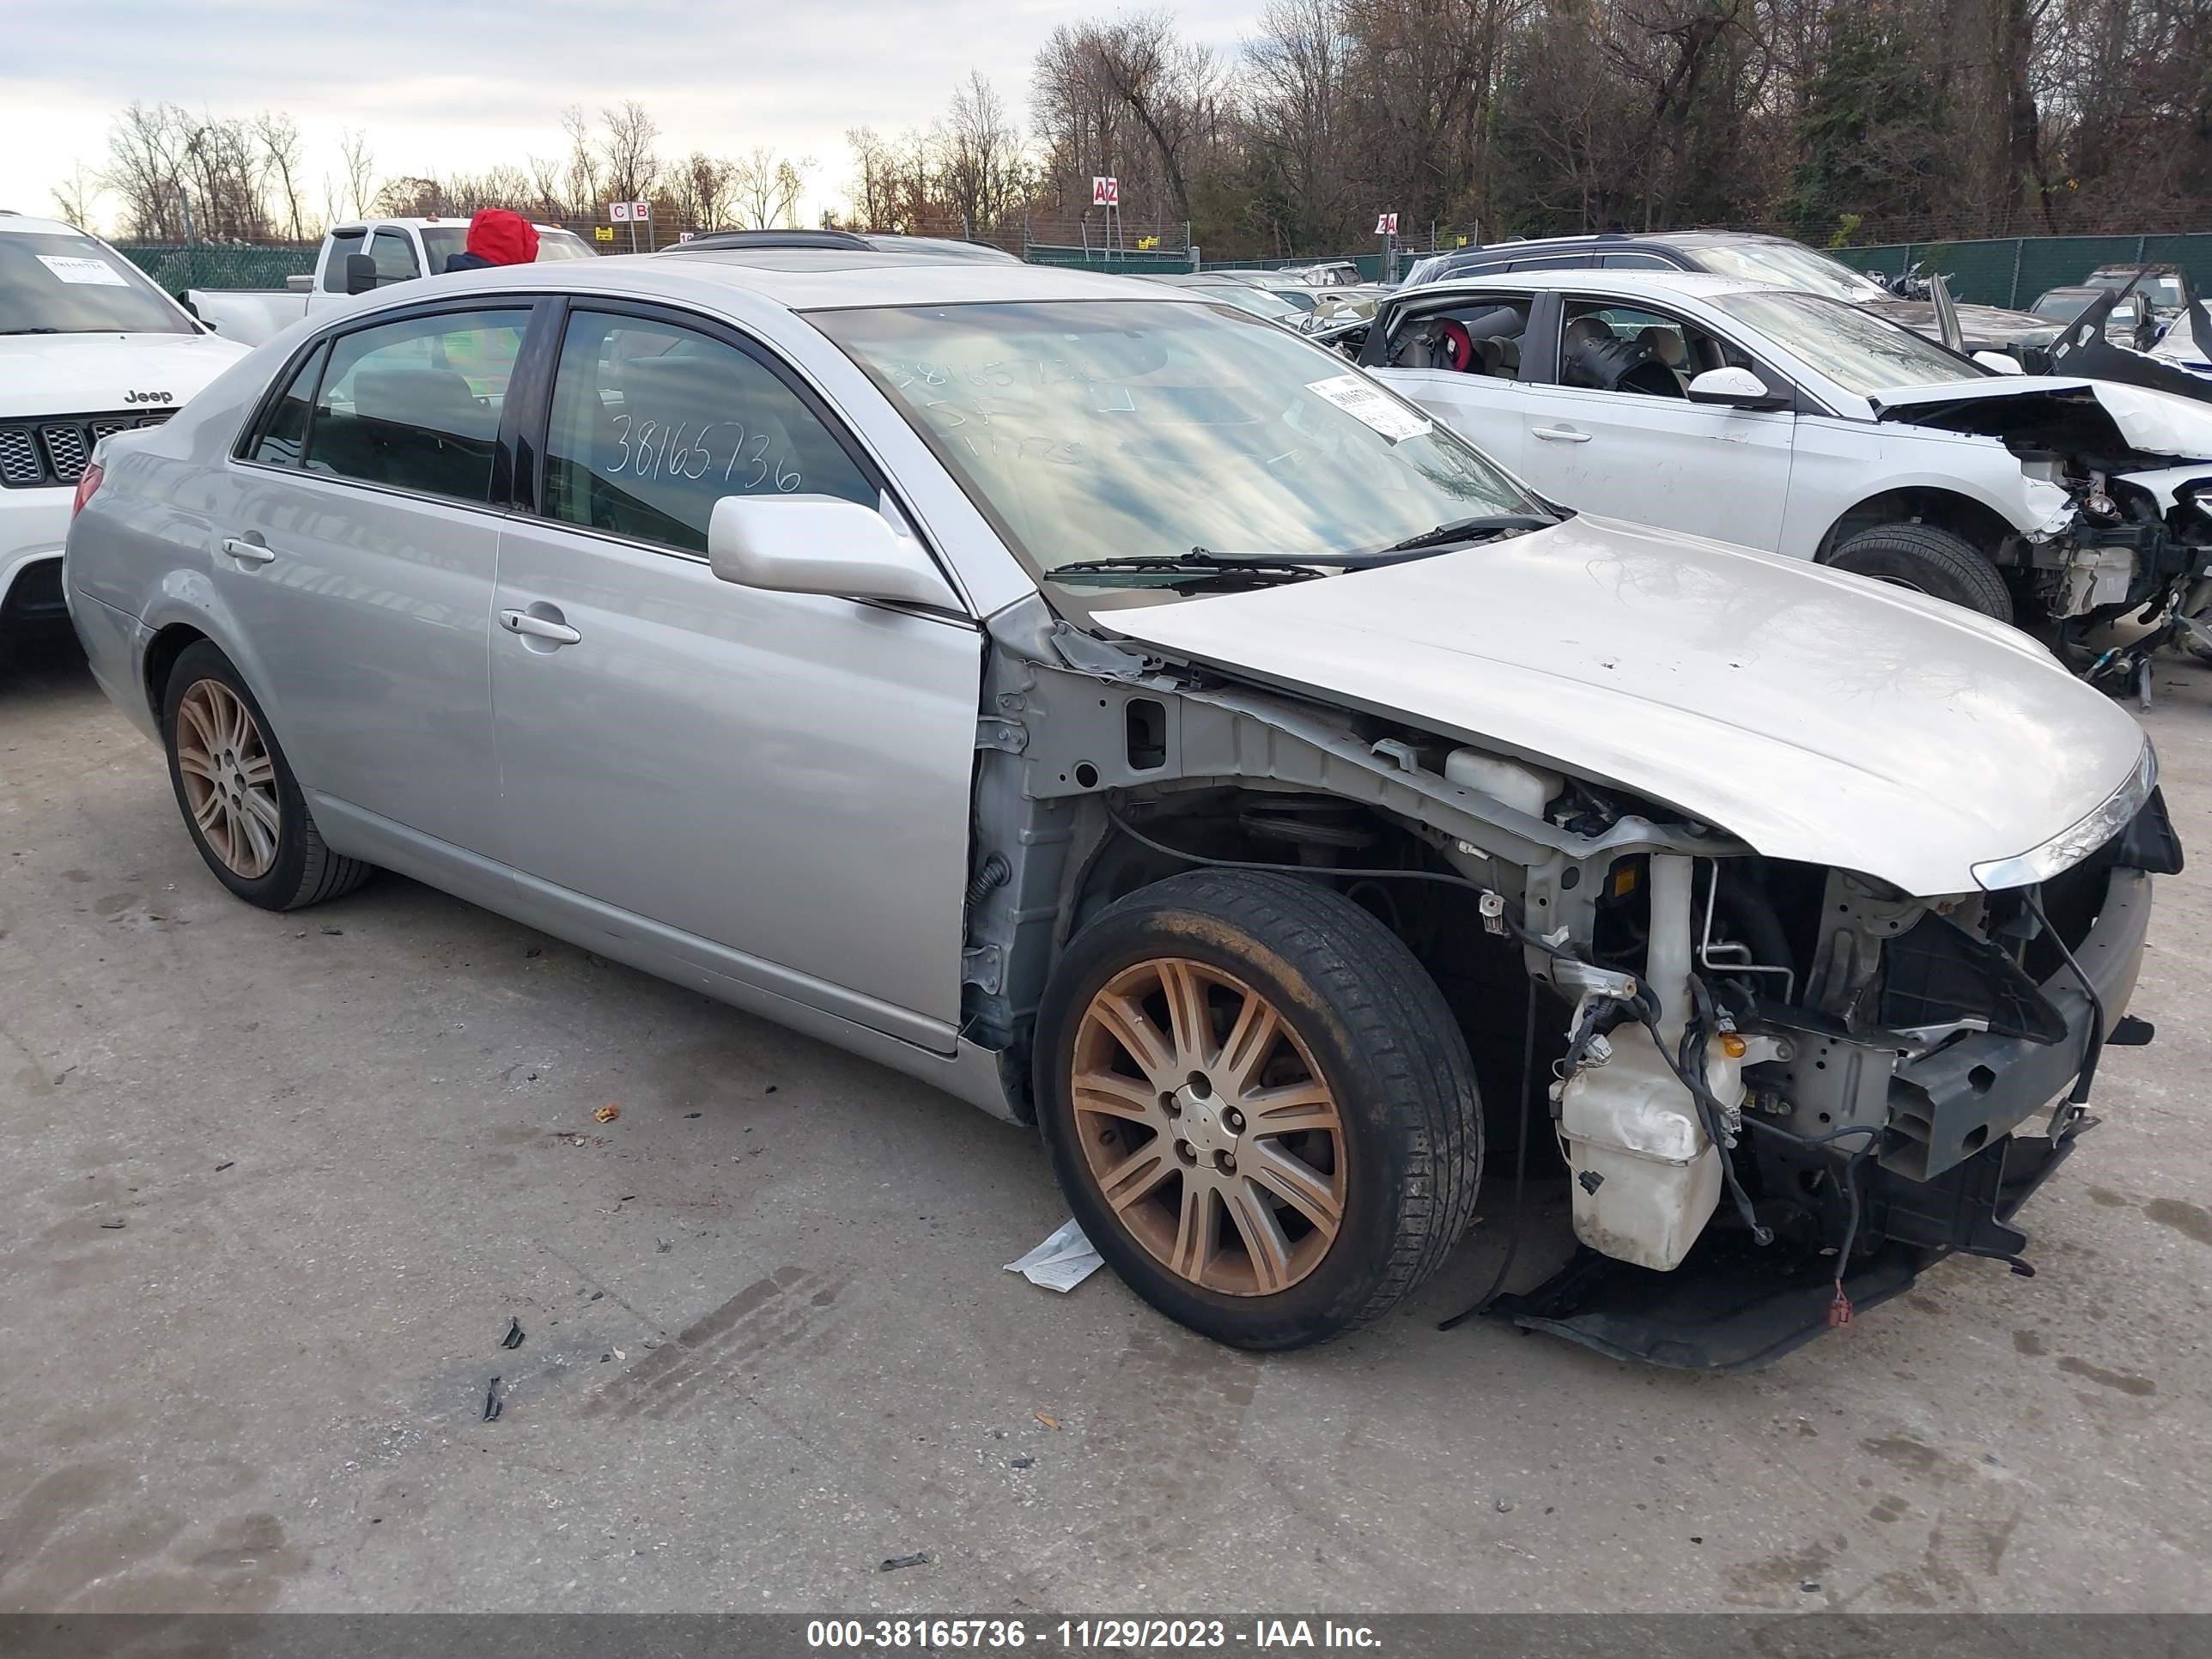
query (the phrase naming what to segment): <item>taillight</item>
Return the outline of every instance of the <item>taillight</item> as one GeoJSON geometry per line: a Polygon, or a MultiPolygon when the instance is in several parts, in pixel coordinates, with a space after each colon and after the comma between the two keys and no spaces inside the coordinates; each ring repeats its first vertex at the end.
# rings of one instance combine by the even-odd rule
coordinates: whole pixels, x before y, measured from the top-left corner
{"type": "Polygon", "coordinates": [[[72,506],[72,519],[82,511],[101,483],[104,474],[104,468],[97,461],[86,464],[76,486],[72,506]]]}

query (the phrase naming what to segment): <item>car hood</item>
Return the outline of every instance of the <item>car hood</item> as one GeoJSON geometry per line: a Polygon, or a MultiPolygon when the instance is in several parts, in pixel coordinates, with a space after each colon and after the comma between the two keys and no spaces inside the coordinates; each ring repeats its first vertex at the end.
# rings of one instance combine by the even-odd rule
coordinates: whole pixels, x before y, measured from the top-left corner
{"type": "MultiPolygon", "coordinates": [[[[2027,313],[1977,304],[1955,304],[1961,331],[1970,348],[2019,344],[2047,345],[2057,340],[2063,325],[2027,313]]],[[[1938,337],[1939,329],[1933,301],[1896,297],[1859,301],[1860,307],[1932,338],[1938,337]]]]}
{"type": "Polygon", "coordinates": [[[1415,562],[1264,589],[1100,614],[1102,623],[1158,651],[1616,785],[1732,834],[1767,855],[1859,871],[1923,896],[1973,890],[1973,865],[2029,851],[2080,821],[2132,776],[2145,740],[2131,718],[2019,633],[1936,600],[1796,561],[1586,515],[1551,529],[1415,562]]]}
{"type": "Polygon", "coordinates": [[[1878,420],[1936,426],[1954,430],[1976,430],[1974,407],[2045,401],[2054,406],[2090,397],[2103,408],[2128,446],[2141,452],[2191,461],[2212,457],[2212,407],[2187,398],[2116,381],[2051,376],[1999,375],[1986,378],[1889,389],[1867,395],[1878,420]]]}
{"type": "Polygon", "coordinates": [[[250,349],[209,334],[132,333],[88,333],[0,337],[0,419],[178,407],[250,349]]]}

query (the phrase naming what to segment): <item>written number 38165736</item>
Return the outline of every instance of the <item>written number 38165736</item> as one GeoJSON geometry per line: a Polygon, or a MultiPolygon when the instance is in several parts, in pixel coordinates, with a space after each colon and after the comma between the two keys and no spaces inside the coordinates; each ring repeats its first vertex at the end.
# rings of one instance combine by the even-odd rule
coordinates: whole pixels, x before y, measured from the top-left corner
{"type": "Polygon", "coordinates": [[[628,475],[642,480],[660,477],[699,480],[719,464],[721,481],[743,492],[771,487],[781,493],[797,493],[803,486],[802,473],[769,453],[774,440],[765,432],[749,435],[737,421],[701,423],[680,422],[674,425],[622,415],[614,419],[618,430],[619,455],[605,471],[610,477],[628,475]]]}

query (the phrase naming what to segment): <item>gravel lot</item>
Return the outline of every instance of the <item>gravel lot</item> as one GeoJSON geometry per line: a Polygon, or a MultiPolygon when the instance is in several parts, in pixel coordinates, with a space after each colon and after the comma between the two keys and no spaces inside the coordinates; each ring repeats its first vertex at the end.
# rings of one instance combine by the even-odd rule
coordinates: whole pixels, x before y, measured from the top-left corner
{"type": "MultiPolygon", "coordinates": [[[[1000,1270],[1065,1218],[1035,1139],[899,1078],[396,878],[286,918],[230,900],[189,847],[158,757],[102,699],[72,650],[55,647],[0,672],[0,1610],[394,1609],[1135,1611],[1778,1608],[2212,1610],[2212,1485],[2179,1477],[2212,1438],[2206,1316],[2212,1236],[2205,1107],[2206,866],[2164,883],[2136,1011],[2160,1027],[2155,1047],[2111,1053],[2099,1081],[2103,1127],[2027,1212],[2036,1279],[1980,1260],[1945,1263],[1911,1296],[1751,1377],[1702,1377],[1634,1368],[1486,1323],[1435,1331],[1495,1265],[1502,1196],[1437,1283],[1384,1326],[1326,1349],[1264,1360],[1215,1348],[1161,1321],[1103,1273],[1062,1298],[1000,1270]],[[495,1373],[504,1414],[481,1420],[495,1373]]],[[[2151,719],[2184,839],[2212,860],[2212,672],[2170,665],[2151,719]]],[[[1542,1193],[1541,1238],[1563,1240],[1555,1194],[1542,1193]]]]}

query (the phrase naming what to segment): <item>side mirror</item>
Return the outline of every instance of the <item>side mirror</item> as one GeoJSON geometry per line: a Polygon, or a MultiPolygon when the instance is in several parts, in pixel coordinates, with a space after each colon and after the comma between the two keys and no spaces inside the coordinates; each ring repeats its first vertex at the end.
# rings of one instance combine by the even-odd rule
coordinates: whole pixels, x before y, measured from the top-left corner
{"type": "Polygon", "coordinates": [[[356,295],[374,291],[380,285],[374,259],[369,254],[356,252],[343,256],[344,291],[350,295],[356,295]]]}
{"type": "Polygon", "coordinates": [[[1689,382],[1686,392],[1690,401],[1744,407],[1778,407],[1780,402],[1755,373],[1738,366],[1703,371],[1689,382]]]}
{"type": "Polygon", "coordinates": [[[2007,354],[1990,349],[1979,349],[1971,354],[1974,362],[2001,374],[2021,374],[2026,372],[2019,360],[2007,354]]]}
{"type": "Polygon", "coordinates": [[[957,609],[958,600],[917,541],[900,535],[878,510],[837,497],[813,495],[721,497],[714,505],[708,526],[708,552],[713,573],[720,580],[763,590],[909,603],[940,609],[957,609]]]}

